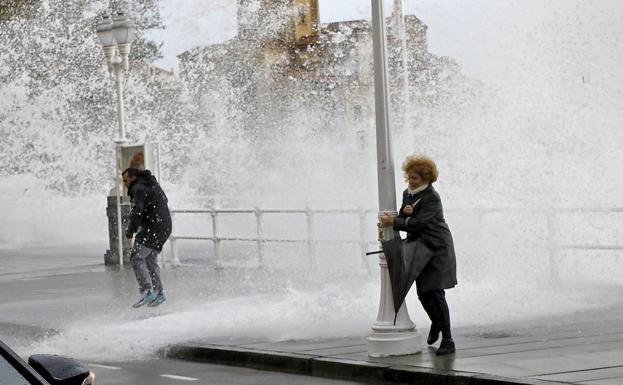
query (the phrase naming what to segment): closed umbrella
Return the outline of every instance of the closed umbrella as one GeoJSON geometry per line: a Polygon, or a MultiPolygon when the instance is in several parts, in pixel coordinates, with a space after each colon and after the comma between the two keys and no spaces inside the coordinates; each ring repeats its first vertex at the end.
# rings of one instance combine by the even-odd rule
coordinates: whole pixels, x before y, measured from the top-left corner
{"type": "Polygon", "coordinates": [[[394,323],[395,324],[398,311],[412,285],[433,255],[433,251],[420,240],[412,241],[403,240],[398,236],[390,240],[382,242],[382,247],[387,263],[393,295],[394,307],[395,312],[394,323]]]}

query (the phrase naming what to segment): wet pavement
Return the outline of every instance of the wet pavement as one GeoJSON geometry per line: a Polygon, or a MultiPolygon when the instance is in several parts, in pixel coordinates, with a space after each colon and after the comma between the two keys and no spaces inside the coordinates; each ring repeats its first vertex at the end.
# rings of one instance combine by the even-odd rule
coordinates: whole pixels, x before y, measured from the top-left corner
{"type": "Polygon", "coordinates": [[[387,358],[368,358],[365,336],[342,339],[280,342],[218,339],[191,342],[170,347],[166,352],[173,357],[221,363],[228,361],[235,365],[292,371],[314,375],[365,381],[383,381],[419,383],[533,383],[606,384],[623,384],[623,322],[619,319],[597,319],[578,323],[572,322],[552,328],[547,327],[522,330],[515,335],[499,334],[470,334],[468,330],[458,330],[454,338],[457,345],[457,354],[437,358],[434,347],[424,348],[422,354],[387,358]]]}
{"type": "MultiPolygon", "coordinates": [[[[233,339],[229,336],[205,339],[200,338],[156,349],[167,357],[363,382],[475,384],[514,383],[521,384],[554,383],[598,385],[623,384],[623,310],[621,306],[594,311],[480,328],[458,328],[453,332],[457,347],[456,354],[444,357],[435,356],[433,347],[423,347],[422,354],[378,359],[367,357],[366,335],[331,339],[272,341],[265,339],[233,339]]],[[[0,250],[2,265],[0,272],[0,338],[9,343],[17,343],[25,338],[38,339],[57,333],[55,326],[74,314],[77,318],[85,309],[106,307],[105,311],[114,313],[129,303],[134,295],[135,282],[130,270],[104,266],[98,247],[84,247],[68,252],[66,248],[44,248],[28,250],[0,250]]],[[[192,283],[206,274],[200,268],[164,269],[163,274],[178,274],[183,271],[189,291],[198,290],[192,283]],[[191,279],[193,271],[198,275],[191,279]]],[[[222,286],[231,289],[227,274],[222,274],[222,286]]],[[[423,340],[428,330],[420,330],[423,340]]]]}

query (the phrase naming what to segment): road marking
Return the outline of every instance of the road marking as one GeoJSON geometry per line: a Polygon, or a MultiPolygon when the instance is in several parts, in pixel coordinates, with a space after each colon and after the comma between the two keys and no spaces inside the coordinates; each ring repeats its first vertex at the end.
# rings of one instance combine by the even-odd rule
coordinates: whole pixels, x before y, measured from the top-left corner
{"type": "Polygon", "coordinates": [[[122,368],[113,366],[103,365],[101,364],[87,363],[88,366],[98,367],[100,368],[112,370],[122,370],[122,368]]]}
{"type": "Polygon", "coordinates": [[[188,377],[173,375],[165,374],[163,374],[159,376],[167,378],[180,380],[187,381],[197,381],[200,379],[196,378],[188,377]]]}

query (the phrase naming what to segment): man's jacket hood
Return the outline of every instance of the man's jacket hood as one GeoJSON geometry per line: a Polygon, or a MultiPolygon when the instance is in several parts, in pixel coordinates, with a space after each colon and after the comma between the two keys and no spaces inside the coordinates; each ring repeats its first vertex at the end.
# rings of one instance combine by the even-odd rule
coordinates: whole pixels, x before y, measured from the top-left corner
{"type": "Polygon", "coordinates": [[[134,181],[129,185],[128,190],[128,195],[132,196],[131,191],[135,185],[140,184],[151,187],[157,186],[158,184],[157,179],[153,176],[149,170],[141,170],[134,181]]]}

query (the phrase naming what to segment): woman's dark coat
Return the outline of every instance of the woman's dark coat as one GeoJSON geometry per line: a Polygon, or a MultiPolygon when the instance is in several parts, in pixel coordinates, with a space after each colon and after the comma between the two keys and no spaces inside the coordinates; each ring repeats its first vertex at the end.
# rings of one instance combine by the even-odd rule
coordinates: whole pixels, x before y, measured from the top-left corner
{"type": "Polygon", "coordinates": [[[148,169],[140,172],[136,179],[128,186],[128,195],[131,197],[132,205],[130,213],[129,224],[126,234],[129,237],[136,232],[135,242],[139,243],[147,247],[161,252],[164,244],[170,235],[172,230],[172,223],[170,213],[168,207],[168,199],[155,178],[148,169]]]}
{"type": "Polygon", "coordinates": [[[408,240],[413,241],[418,239],[422,241],[433,251],[433,255],[417,279],[416,283],[418,295],[426,291],[452,288],[457,284],[455,252],[451,233],[445,221],[440,197],[431,184],[424,190],[416,194],[410,195],[407,188],[403,193],[403,199],[399,215],[395,219],[393,227],[395,231],[406,231],[408,235],[408,240]],[[408,216],[402,211],[407,204],[416,203],[412,215],[408,216]]]}

